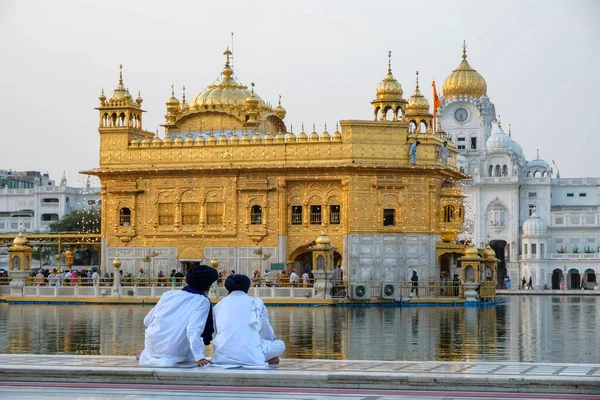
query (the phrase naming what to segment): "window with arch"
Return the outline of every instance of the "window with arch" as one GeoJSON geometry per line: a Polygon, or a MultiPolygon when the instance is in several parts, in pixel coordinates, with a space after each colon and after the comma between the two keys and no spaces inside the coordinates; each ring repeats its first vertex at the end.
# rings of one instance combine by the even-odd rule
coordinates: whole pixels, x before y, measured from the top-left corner
{"type": "Polygon", "coordinates": [[[158,212],[158,225],[164,226],[173,225],[174,223],[174,204],[165,202],[162,202],[157,204],[158,212]]]}
{"type": "Polygon", "coordinates": [[[259,205],[254,205],[251,207],[250,218],[250,223],[253,225],[258,225],[262,224],[262,207],[259,205]]]}
{"type": "Polygon", "coordinates": [[[464,211],[463,207],[459,207],[458,210],[458,217],[459,221],[463,221],[464,219],[464,211]]]}
{"type": "Polygon", "coordinates": [[[448,205],[444,207],[444,222],[449,223],[449,222],[453,222],[454,216],[454,210],[455,212],[454,206],[450,205],[448,205]]]}
{"type": "Polygon", "coordinates": [[[500,165],[496,165],[494,171],[494,176],[498,177],[501,176],[501,169],[500,165]]]}
{"type": "Polygon", "coordinates": [[[477,149],[477,138],[476,136],[472,136],[470,139],[470,149],[475,150],[477,149]]]}
{"type": "Polygon", "coordinates": [[[15,256],[12,260],[12,268],[13,270],[17,270],[20,269],[21,261],[19,257],[17,256],[15,256]]]}
{"type": "Polygon", "coordinates": [[[425,122],[421,121],[419,124],[419,132],[422,133],[426,133],[427,131],[427,126],[425,122]]]}
{"type": "Polygon", "coordinates": [[[466,148],[465,145],[465,138],[464,134],[460,134],[458,135],[457,136],[457,149],[459,150],[463,150],[466,148]]]}
{"type": "Polygon", "coordinates": [[[124,207],[119,210],[119,225],[122,226],[126,226],[124,227],[130,226],[131,222],[131,211],[128,207],[124,207]]]}
{"type": "Polygon", "coordinates": [[[494,168],[494,166],[493,165],[489,165],[488,168],[488,176],[491,177],[493,176],[494,168]]]}
{"type": "Polygon", "coordinates": [[[417,126],[415,122],[414,121],[410,121],[408,129],[409,129],[409,133],[415,133],[416,131],[417,126]]]}
{"type": "Polygon", "coordinates": [[[496,227],[504,227],[506,222],[506,208],[501,204],[497,203],[490,206],[488,216],[489,225],[496,227]]]}
{"type": "Polygon", "coordinates": [[[200,218],[200,203],[198,202],[187,201],[181,203],[181,217],[182,225],[198,225],[200,218]]]}
{"type": "Polygon", "coordinates": [[[502,167],[502,175],[503,177],[507,177],[508,175],[508,169],[506,164],[505,163],[502,167]]]}
{"type": "Polygon", "coordinates": [[[396,210],[391,208],[389,209],[385,208],[387,209],[383,209],[383,226],[395,226],[396,214],[396,210]]]}
{"type": "Polygon", "coordinates": [[[530,171],[528,171],[526,175],[528,177],[532,177],[532,172],[530,171]]]}

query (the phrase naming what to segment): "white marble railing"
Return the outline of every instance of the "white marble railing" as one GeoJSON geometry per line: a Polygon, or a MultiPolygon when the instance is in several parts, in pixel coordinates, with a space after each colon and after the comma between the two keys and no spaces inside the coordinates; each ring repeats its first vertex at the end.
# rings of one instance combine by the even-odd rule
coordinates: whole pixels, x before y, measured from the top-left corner
{"type": "Polygon", "coordinates": [[[481,182],[482,183],[505,183],[518,182],[518,177],[516,176],[500,177],[479,177],[475,176],[473,180],[477,183],[481,182]]]}
{"type": "Polygon", "coordinates": [[[600,185],[600,178],[565,178],[561,179],[552,179],[552,183],[555,185],[567,186],[582,185],[590,185],[595,186],[600,185]]]}

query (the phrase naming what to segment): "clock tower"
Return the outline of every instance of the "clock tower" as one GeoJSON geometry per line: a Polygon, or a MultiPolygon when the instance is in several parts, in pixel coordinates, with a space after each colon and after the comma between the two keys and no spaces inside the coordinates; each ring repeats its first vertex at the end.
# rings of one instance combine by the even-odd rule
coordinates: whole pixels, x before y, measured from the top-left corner
{"type": "Polygon", "coordinates": [[[471,175],[475,174],[476,169],[481,170],[480,160],[484,150],[486,141],[491,134],[492,122],[496,119],[494,106],[487,96],[487,84],[484,78],[474,69],[470,66],[467,60],[466,44],[463,44],[462,62],[445,80],[443,86],[443,95],[440,108],[438,112],[441,128],[450,136],[457,147],[458,152],[466,158],[465,172],[471,175]]]}

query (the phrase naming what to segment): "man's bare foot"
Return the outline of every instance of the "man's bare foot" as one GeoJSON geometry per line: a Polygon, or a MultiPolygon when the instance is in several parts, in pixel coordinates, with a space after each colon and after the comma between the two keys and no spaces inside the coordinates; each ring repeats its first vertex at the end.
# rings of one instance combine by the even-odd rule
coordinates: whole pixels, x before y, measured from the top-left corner
{"type": "Polygon", "coordinates": [[[270,364],[278,364],[280,361],[278,357],[275,357],[269,360],[267,360],[267,363],[270,364]]]}
{"type": "Polygon", "coordinates": [[[136,356],[136,360],[138,360],[139,362],[142,352],[144,351],[142,350],[138,352],[136,356]]]}

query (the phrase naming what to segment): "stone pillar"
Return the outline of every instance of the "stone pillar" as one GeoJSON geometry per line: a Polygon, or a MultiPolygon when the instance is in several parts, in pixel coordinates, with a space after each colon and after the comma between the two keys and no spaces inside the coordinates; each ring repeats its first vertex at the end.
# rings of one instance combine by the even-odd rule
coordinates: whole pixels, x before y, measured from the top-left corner
{"type": "Polygon", "coordinates": [[[314,289],[314,298],[321,298],[330,299],[332,286],[331,280],[333,276],[334,272],[333,270],[311,270],[315,278],[314,289]]]}
{"type": "Polygon", "coordinates": [[[468,303],[477,303],[477,294],[476,290],[479,285],[479,283],[473,282],[465,282],[464,284],[465,292],[464,290],[465,302],[468,303]]]}
{"type": "Polygon", "coordinates": [[[12,296],[19,297],[23,297],[24,293],[24,288],[26,284],[27,277],[29,276],[29,271],[13,270],[9,272],[12,279],[10,283],[10,290],[11,288],[10,295],[12,296]]]}
{"type": "Polygon", "coordinates": [[[118,253],[117,252],[115,260],[113,262],[114,271],[114,275],[112,291],[112,297],[114,297],[118,298],[122,297],[122,289],[120,280],[120,276],[119,269],[121,265],[121,261],[118,257],[118,253]]]}

